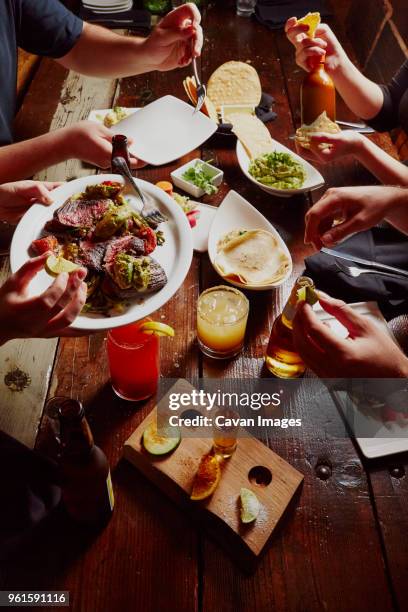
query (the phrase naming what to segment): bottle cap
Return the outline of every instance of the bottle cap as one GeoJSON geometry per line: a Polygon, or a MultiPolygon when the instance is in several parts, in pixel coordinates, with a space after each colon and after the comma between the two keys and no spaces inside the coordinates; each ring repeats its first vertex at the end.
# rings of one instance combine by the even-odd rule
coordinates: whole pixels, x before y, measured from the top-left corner
{"type": "Polygon", "coordinates": [[[67,421],[80,419],[84,417],[85,413],[81,402],[78,400],[67,398],[59,398],[63,400],[59,403],[58,411],[58,415],[60,419],[67,421]]]}

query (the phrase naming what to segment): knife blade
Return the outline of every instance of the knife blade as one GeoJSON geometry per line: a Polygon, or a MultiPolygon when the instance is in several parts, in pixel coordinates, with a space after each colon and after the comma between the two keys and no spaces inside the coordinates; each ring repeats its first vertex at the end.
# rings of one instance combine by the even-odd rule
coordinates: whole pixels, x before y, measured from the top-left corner
{"type": "Polygon", "coordinates": [[[341,259],[366,266],[376,269],[391,272],[408,278],[408,271],[402,269],[359,257],[341,252],[328,248],[324,247],[320,250],[325,254],[341,259]]]}

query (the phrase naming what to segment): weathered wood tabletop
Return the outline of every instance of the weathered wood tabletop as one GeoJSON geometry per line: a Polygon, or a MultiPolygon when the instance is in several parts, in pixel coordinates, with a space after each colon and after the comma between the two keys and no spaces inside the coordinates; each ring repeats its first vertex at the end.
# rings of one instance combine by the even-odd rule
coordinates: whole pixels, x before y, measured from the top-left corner
{"type": "MultiPolygon", "coordinates": [[[[408,484],[406,455],[372,462],[363,461],[351,438],[327,438],[319,421],[284,439],[272,433],[265,442],[306,476],[301,493],[279,527],[254,573],[244,574],[231,558],[132,467],[120,461],[123,443],[151,408],[149,404],[139,409],[118,399],[110,389],[104,334],[74,339],[14,342],[0,349],[0,427],[33,448],[48,425],[45,417],[40,424],[45,398],[60,394],[83,400],[98,444],[105,450],[112,466],[117,509],[107,528],[96,538],[84,537],[54,523],[46,528],[34,553],[1,570],[0,588],[69,590],[72,610],[97,611],[125,610],[226,612],[279,610],[300,611],[408,610],[408,484]],[[14,391],[4,383],[4,375],[17,369],[28,376],[20,391],[14,391]]],[[[219,282],[205,255],[195,255],[187,279],[172,300],[155,315],[176,327],[176,339],[162,341],[161,368],[162,377],[204,376],[250,378],[262,374],[263,357],[273,319],[280,310],[309,250],[303,244],[304,214],[312,199],[302,197],[289,200],[269,197],[246,180],[238,166],[232,140],[212,141],[170,166],[142,170],[137,175],[152,182],[168,178],[171,170],[197,155],[215,160],[225,172],[225,181],[212,203],[219,204],[230,188],[237,190],[279,228],[292,253],[294,265],[293,277],[281,290],[253,295],[246,344],[242,355],[230,362],[213,365],[203,359],[197,347],[195,327],[196,300],[201,290],[219,282]]],[[[294,143],[288,138],[299,122],[299,88],[303,73],[295,65],[293,51],[282,32],[271,32],[251,20],[235,17],[233,2],[209,3],[204,12],[205,44],[202,63],[204,81],[222,62],[232,59],[250,62],[259,72],[263,89],[274,97],[277,119],[268,125],[274,137],[291,148],[294,143]]],[[[42,60],[17,117],[17,132],[23,139],[84,119],[92,108],[106,108],[114,104],[139,107],[169,92],[184,99],[182,80],[188,71],[148,75],[116,81],[93,80],[68,72],[50,60],[42,60]]],[[[355,162],[346,160],[321,169],[328,186],[364,183],[369,178],[355,162]]],[[[97,171],[72,160],[44,172],[37,178],[62,180],[97,171]]],[[[307,421],[308,397],[298,397],[290,410],[307,421]]],[[[352,118],[340,101],[338,116],[352,118]]],[[[391,147],[388,137],[375,136],[385,147],[391,147]]],[[[2,278],[8,273],[7,257],[2,261],[2,278]]],[[[342,423],[333,405],[332,422],[342,423]]],[[[341,24],[333,24],[341,37],[341,24]]]]}

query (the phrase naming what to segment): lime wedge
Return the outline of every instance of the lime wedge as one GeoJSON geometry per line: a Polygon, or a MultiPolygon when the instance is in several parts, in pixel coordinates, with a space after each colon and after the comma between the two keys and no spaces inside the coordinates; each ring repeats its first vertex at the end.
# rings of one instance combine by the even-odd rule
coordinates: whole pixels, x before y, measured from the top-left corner
{"type": "Polygon", "coordinates": [[[175,427],[171,427],[163,428],[159,434],[156,421],[152,421],[145,430],[143,434],[143,446],[150,454],[158,456],[170,453],[172,451],[177,447],[180,442],[181,438],[180,430],[175,427]]]}
{"type": "Polygon", "coordinates": [[[306,302],[312,306],[320,299],[317,292],[313,287],[305,286],[300,288],[297,292],[297,297],[298,303],[303,301],[306,302]]]}
{"type": "Polygon", "coordinates": [[[45,267],[48,273],[52,275],[57,275],[64,272],[69,273],[73,272],[81,267],[80,266],[62,257],[56,257],[55,255],[51,255],[46,259],[45,267]]]}
{"type": "Polygon", "coordinates": [[[241,488],[240,492],[241,506],[241,519],[242,523],[246,524],[255,521],[259,513],[260,508],[260,504],[258,499],[254,492],[246,488],[241,488]]]}
{"type": "Polygon", "coordinates": [[[299,20],[298,19],[297,24],[308,25],[309,27],[307,34],[310,38],[314,38],[315,32],[321,20],[320,13],[316,12],[312,13],[309,13],[299,20]]]}
{"type": "Polygon", "coordinates": [[[149,321],[144,323],[140,326],[140,330],[144,333],[150,334],[154,334],[160,336],[175,337],[175,330],[170,326],[166,324],[159,322],[149,321]]]}

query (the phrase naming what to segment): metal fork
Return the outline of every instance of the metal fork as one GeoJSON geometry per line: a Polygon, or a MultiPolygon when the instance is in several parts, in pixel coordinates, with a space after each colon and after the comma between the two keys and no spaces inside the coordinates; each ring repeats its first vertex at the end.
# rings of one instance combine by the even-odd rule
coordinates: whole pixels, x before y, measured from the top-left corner
{"type": "Polygon", "coordinates": [[[141,213],[147,222],[154,227],[167,220],[167,219],[158,209],[153,206],[148,204],[130,171],[125,159],[122,157],[114,157],[112,160],[112,169],[114,170],[123,176],[133,188],[136,194],[141,201],[142,205],[141,213]]]}
{"type": "Polygon", "coordinates": [[[397,273],[385,272],[374,268],[370,269],[364,268],[360,268],[356,266],[349,266],[344,264],[340,264],[336,259],[335,263],[338,268],[347,275],[354,278],[358,278],[362,274],[371,273],[378,274],[389,277],[393,278],[397,277],[404,278],[402,274],[397,273]]]}
{"type": "MultiPolygon", "coordinates": [[[[197,102],[195,107],[194,114],[200,111],[204,103],[206,96],[206,87],[202,84],[198,73],[197,62],[195,57],[193,55],[192,63],[193,71],[196,83],[197,102]]],[[[192,52],[194,51],[194,41],[192,42],[193,47],[192,52]]]]}

